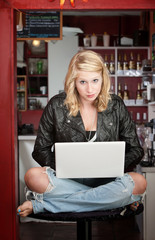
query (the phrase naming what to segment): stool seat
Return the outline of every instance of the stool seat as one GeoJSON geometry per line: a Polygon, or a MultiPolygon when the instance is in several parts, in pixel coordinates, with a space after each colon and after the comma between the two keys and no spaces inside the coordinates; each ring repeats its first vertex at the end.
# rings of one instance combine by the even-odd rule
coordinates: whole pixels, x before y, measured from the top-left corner
{"type": "Polygon", "coordinates": [[[143,204],[140,204],[136,211],[132,211],[129,206],[127,206],[115,209],[109,210],[100,211],[84,212],[69,212],[57,213],[47,212],[29,215],[29,217],[37,219],[45,220],[50,221],[73,221],[77,222],[77,240],[91,240],[92,238],[92,221],[103,221],[122,218],[123,219],[128,217],[137,215],[143,212],[143,204]]]}
{"type": "Polygon", "coordinates": [[[69,221],[86,220],[97,221],[101,220],[101,221],[114,218],[119,218],[133,216],[140,214],[143,210],[143,204],[140,204],[136,211],[132,211],[129,206],[127,206],[115,209],[109,210],[100,211],[82,212],[65,212],[59,213],[45,212],[36,214],[32,214],[28,216],[34,218],[39,219],[53,221],[69,221]]]}

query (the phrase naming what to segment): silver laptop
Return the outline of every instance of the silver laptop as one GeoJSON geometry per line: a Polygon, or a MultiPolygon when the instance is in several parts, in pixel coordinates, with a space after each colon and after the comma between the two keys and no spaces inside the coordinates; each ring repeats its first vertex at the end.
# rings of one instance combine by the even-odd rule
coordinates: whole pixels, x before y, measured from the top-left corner
{"type": "Polygon", "coordinates": [[[115,142],[73,142],[55,143],[55,149],[56,171],[56,176],[59,178],[94,178],[115,177],[119,177],[124,175],[124,170],[125,148],[125,142],[121,141],[115,142]]]}

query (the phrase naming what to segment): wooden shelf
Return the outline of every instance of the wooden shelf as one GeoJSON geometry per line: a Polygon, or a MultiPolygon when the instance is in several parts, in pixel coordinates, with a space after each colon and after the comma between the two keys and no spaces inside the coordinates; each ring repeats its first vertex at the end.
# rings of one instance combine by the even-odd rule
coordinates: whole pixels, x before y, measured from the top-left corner
{"type": "Polygon", "coordinates": [[[48,97],[48,94],[37,94],[33,93],[35,94],[28,94],[28,97],[48,97]]]}
{"type": "Polygon", "coordinates": [[[33,78],[38,77],[48,77],[48,74],[29,74],[28,77],[35,77],[33,78]]]}
{"type": "Polygon", "coordinates": [[[47,58],[47,54],[46,53],[44,54],[40,55],[42,54],[31,54],[29,55],[28,53],[27,57],[30,58],[47,58]]]}
{"type": "Polygon", "coordinates": [[[140,105],[137,104],[133,105],[128,105],[126,104],[127,107],[148,107],[148,104],[144,104],[140,105]]]}
{"type": "Polygon", "coordinates": [[[20,93],[21,91],[21,93],[26,91],[24,90],[18,90],[16,91],[20,93]]]}
{"type": "Polygon", "coordinates": [[[92,46],[89,47],[79,46],[79,49],[92,49],[93,50],[94,49],[103,50],[101,49],[106,50],[115,50],[116,49],[117,50],[122,49],[126,50],[124,49],[134,49],[132,50],[136,49],[134,50],[139,49],[147,49],[151,47],[147,46],[139,46],[141,47],[135,46],[112,46],[106,47],[102,46],[90,47],[92,46]]]}

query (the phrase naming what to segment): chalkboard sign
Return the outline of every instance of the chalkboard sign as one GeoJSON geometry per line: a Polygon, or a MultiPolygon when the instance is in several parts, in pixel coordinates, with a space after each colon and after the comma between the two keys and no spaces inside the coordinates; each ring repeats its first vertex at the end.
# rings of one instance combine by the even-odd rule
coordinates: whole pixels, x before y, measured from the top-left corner
{"type": "Polygon", "coordinates": [[[49,39],[50,40],[55,40],[62,39],[62,13],[59,11],[26,11],[25,16],[25,26],[24,26],[22,31],[17,31],[17,40],[29,40],[36,39],[45,40],[49,39]]]}

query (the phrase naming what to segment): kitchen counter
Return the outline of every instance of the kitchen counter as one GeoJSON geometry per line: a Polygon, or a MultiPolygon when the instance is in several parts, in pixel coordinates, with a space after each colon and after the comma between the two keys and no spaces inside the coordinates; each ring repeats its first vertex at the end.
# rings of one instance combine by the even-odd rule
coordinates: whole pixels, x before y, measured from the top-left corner
{"type": "Polygon", "coordinates": [[[37,131],[38,130],[34,129],[30,132],[26,132],[29,130],[25,128],[26,129],[19,129],[18,138],[18,140],[35,140],[37,135],[37,131]]]}
{"type": "Polygon", "coordinates": [[[155,167],[142,167],[141,170],[143,173],[155,173],[155,167]]]}

